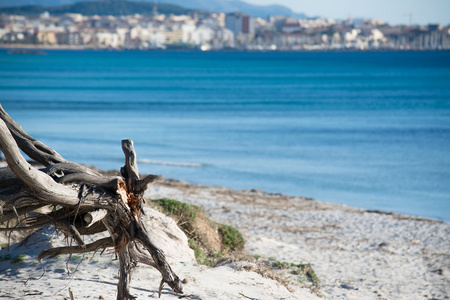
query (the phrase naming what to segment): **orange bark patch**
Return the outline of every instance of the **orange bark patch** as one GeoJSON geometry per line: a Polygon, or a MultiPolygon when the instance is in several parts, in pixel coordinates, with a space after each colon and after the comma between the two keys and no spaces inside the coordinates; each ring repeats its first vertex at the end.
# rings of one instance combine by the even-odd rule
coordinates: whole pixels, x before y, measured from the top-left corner
{"type": "Polygon", "coordinates": [[[128,205],[130,208],[133,214],[137,217],[141,209],[141,202],[142,198],[136,196],[133,192],[129,181],[128,183],[127,195],[128,201],[128,205]]]}
{"type": "Polygon", "coordinates": [[[124,181],[118,181],[117,193],[118,193],[122,200],[125,204],[128,204],[128,198],[126,186],[124,181]]]}
{"type": "Polygon", "coordinates": [[[129,240],[128,236],[126,234],[122,233],[119,237],[114,247],[116,252],[118,252],[125,248],[127,245],[129,241],[129,240]]]}

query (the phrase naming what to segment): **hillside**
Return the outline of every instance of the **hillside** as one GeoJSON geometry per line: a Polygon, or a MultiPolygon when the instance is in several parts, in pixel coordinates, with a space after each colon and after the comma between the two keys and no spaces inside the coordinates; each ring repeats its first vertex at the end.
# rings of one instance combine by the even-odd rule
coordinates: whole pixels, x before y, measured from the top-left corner
{"type": "Polygon", "coordinates": [[[181,5],[187,8],[196,9],[201,9],[211,11],[233,12],[238,11],[250,14],[254,17],[262,17],[264,18],[270,15],[279,15],[290,16],[300,18],[306,18],[306,14],[297,13],[293,12],[290,8],[280,5],[256,5],[248,3],[244,1],[238,0],[192,0],[188,1],[182,0],[159,0],[159,3],[169,3],[177,5],[181,5]]]}
{"type": "MultiPolygon", "coordinates": [[[[175,6],[198,10],[228,12],[232,12],[239,11],[250,14],[254,17],[266,17],[269,15],[282,15],[300,18],[306,18],[305,14],[293,12],[290,8],[280,5],[255,5],[239,0],[192,0],[188,1],[182,0],[158,0],[158,11],[161,13],[166,13],[166,8],[175,6]]],[[[71,9],[77,8],[77,6],[73,7],[75,3],[85,2],[85,0],[17,0],[13,1],[7,0],[0,0],[0,8],[8,8],[8,13],[19,13],[11,8],[14,7],[21,7],[21,11],[25,11],[36,10],[36,7],[71,7],[71,9]],[[26,9],[22,7],[26,5],[26,9]]],[[[93,0],[97,3],[103,5],[102,8],[108,10],[105,6],[111,6],[108,0],[93,0]]],[[[154,0],[142,0],[139,4],[143,5],[145,4],[153,7],[154,0]]],[[[114,3],[125,2],[121,0],[115,0],[114,3]]],[[[142,8],[148,13],[148,7],[146,6],[142,8]]],[[[105,15],[106,11],[100,14],[105,15]]],[[[0,11],[4,12],[4,10],[2,9],[0,11]]]]}
{"type": "MultiPolygon", "coordinates": [[[[39,5],[30,5],[15,7],[0,7],[0,13],[24,15],[35,15],[47,11],[52,15],[58,15],[66,13],[78,13],[89,16],[92,15],[111,15],[116,16],[140,14],[145,15],[150,15],[153,11],[153,3],[143,2],[119,1],[87,1],[67,5],[53,6],[47,7],[39,5]]],[[[170,4],[158,4],[158,12],[165,14],[185,14],[189,12],[189,10],[179,6],[170,4]]]]}

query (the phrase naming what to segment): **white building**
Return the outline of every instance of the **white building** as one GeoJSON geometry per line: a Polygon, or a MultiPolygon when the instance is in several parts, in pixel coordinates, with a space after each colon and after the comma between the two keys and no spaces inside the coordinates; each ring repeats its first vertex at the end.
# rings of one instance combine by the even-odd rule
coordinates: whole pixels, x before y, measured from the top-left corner
{"type": "Polygon", "coordinates": [[[361,31],[360,29],[353,29],[350,31],[345,33],[344,38],[346,42],[352,42],[356,40],[358,36],[361,31]]]}
{"type": "Polygon", "coordinates": [[[192,37],[191,42],[196,45],[210,45],[214,37],[215,31],[210,28],[206,26],[202,25],[201,25],[192,33],[192,37]]]}
{"type": "Polygon", "coordinates": [[[220,28],[216,30],[216,38],[218,43],[222,45],[229,46],[234,46],[234,38],[235,40],[234,34],[232,31],[226,28],[220,28]]]}
{"type": "Polygon", "coordinates": [[[118,33],[119,32],[111,31],[101,31],[96,33],[96,36],[97,46],[101,48],[119,48],[124,46],[125,44],[125,39],[123,35],[118,33]]]}
{"type": "Polygon", "coordinates": [[[182,42],[187,43],[192,43],[193,37],[193,35],[197,28],[195,24],[193,22],[189,22],[181,25],[182,35],[182,42]]]}

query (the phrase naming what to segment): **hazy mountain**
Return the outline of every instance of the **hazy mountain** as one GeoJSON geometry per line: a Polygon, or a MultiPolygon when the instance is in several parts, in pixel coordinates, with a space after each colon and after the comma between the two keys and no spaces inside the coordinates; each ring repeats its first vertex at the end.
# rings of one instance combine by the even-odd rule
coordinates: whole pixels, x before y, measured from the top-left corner
{"type": "Polygon", "coordinates": [[[269,15],[278,15],[295,16],[301,18],[307,17],[303,14],[298,14],[293,12],[290,8],[280,5],[267,5],[263,6],[250,4],[246,2],[238,0],[188,0],[190,1],[182,0],[159,0],[159,3],[169,3],[179,5],[187,8],[198,9],[213,11],[231,12],[240,11],[249,14],[256,17],[266,17],[269,15]]]}
{"type": "MultiPolygon", "coordinates": [[[[270,5],[266,6],[249,4],[249,3],[239,0],[162,0],[158,0],[158,4],[172,4],[191,9],[196,9],[210,11],[232,12],[239,11],[249,14],[256,17],[266,17],[269,15],[280,15],[293,16],[299,18],[306,18],[304,14],[294,12],[290,9],[284,6],[278,5],[270,5]]],[[[31,5],[46,6],[59,6],[72,4],[84,1],[86,0],[13,0],[15,1],[7,0],[0,0],[0,7],[6,7],[31,5]]],[[[140,0],[139,2],[148,2],[153,3],[155,0],[140,0]]],[[[95,2],[111,2],[107,0],[98,0],[95,2]]],[[[116,2],[119,0],[115,0],[112,2],[116,2]]]]}
{"type": "Polygon", "coordinates": [[[8,7],[27,6],[31,5],[38,6],[57,6],[73,4],[77,2],[81,2],[84,0],[0,0],[0,7],[8,7]]]}
{"type": "MultiPolygon", "coordinates": [[[[66,13],[78,13],[89,16],[94,15],[109,15],[118,16],[139,14],[146,15],[152,15],[154,6],[152,3],[144,2],[116,1],[109,2],[99,1],[94,2],[92,1],[87,1],[85,2],[78,2],[73,4],[53,6],[30,5],[11,7],[0,7],[0,13],[24,15],[33,15],[40,14],[47,11],[53,15],[60,15],[66,13]]],[[[185,8],[172,4],[159,4],[159,12],[166,14],[185,14],[189,12],[189,10],[185,8]]]]}

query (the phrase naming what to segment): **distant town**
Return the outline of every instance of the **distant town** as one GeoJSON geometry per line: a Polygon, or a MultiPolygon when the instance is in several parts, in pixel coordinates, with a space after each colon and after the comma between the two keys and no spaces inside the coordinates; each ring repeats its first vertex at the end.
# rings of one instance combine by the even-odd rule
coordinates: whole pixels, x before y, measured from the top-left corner
{"type": "Polygon", "coordinates": [[[438,24],[432,24],[425,26],[390,25],[378,20],[336,20],[321,18],[300,19],[284,16],[272,16],[265,18],[254,18],[247,14],[238,12],[232,13],[193,11],[185,15],[162,14],[155,11],[152,15],[104,16],[87,16],[77,13],[67,13],[60,15],[52,15],[48,12],[44,12],[39,15],[16,15],[4,13],[0,15],[0,47],[7,48],[33,47],[38,48],[97,49],[187,49],[207,51],[212,50],[275,51],[328,51],[357,50],[450,50],[450,26],[444,27],[438,24]]]}

